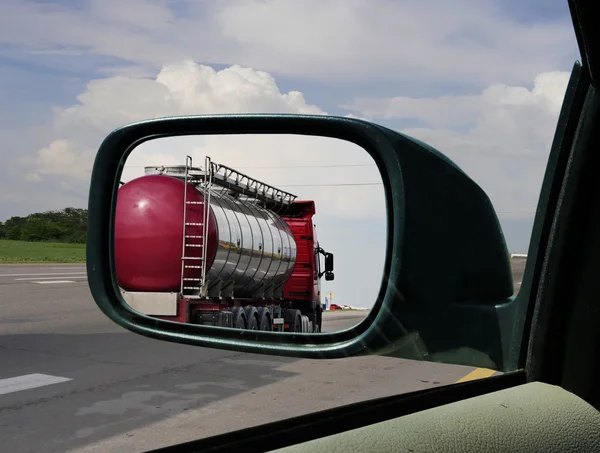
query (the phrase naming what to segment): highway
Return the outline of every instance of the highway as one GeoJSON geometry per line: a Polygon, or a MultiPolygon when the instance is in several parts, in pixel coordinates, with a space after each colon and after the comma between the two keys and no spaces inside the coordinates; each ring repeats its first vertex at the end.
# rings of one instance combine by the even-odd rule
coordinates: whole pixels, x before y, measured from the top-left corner
{"type": "MultiPolygon", "coordinates": [[[[115,325],[100,312],[89,293],[84,265],[0,265],[0,438],[4,452],[139,452],[363,400],[453,383],[473,372],[474,368],[379,357],[368,357],[334,360],[299,360],[228,352],[162,342],[133,334],[115,325]]],[[[326,330],[336,330],[356,324],[366,312],[343,311],[325,313],[326,330]]],[[[522,270],[515,278],[515,283],[521,282],[522,270]]]]}

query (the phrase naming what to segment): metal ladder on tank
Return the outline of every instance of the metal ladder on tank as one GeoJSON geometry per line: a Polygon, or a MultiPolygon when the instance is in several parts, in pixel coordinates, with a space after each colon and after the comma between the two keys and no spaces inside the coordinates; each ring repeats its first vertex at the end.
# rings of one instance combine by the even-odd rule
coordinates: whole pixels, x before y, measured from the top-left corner
{"type": "Polygon", "coordinates": [[[202,193],[204,198],[202,202],[187,200],[187,189],[188,183],[194,181],[190,176],[190,170],[192,167],[192,156],[186,156],[186,161],[184,177],[184,197],[182,255],[181,280],[180,289],[181,297],[206,297],[206,259],[207,255],[206,238],[206,234],[198,235],[192,235],[188,234],[187,228],[191,226],[201,227],[205,233],[209,224],[210,206],[210,200],[213,171],[213,165],[208,155],[205,159],[204,174],[200,184],[202,193]],[[188,206],[202,204],[203,208],[202,223],[188,222],[188,206]],[[194,257],[188,256],[188,250],[193,247],[202,247],[201,257],[194,257]],[[185,277],[185,269],[200,269],[200,277],[185,277]],[[188,239],[201,239],[201,244],[192,244],[188,243],[188,239]],[[188,260],[193,261],[200,264],[186,264],[188,260]],[[197,283],[192,287],[188,282],[197,283]]]}

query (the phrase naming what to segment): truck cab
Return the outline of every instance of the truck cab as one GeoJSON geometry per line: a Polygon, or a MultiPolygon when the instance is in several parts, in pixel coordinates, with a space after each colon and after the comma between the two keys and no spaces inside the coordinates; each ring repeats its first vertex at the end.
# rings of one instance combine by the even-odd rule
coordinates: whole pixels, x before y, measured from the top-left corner
{"type": "Polygon", "coordinates": [[[289,225],[294,235],[297,250],[296,263],[291,277],[284,287],[284,298],[291,301],[292,307],[299,310],[315,324],[321,327],[322,313],[321,279],[324,275],[327,281],[332,281],[334,277],[333,270],[333,254],[326,252],[319,244],[317,236],[316,226],[313,222],[313,217],[316,212],[314,201],[308,201],[298,200],[293,203],[294,208],[288,216],[282,218],[289,225]],[[325,256],[324,265],[322,268],[320,255],[325,256]]]}

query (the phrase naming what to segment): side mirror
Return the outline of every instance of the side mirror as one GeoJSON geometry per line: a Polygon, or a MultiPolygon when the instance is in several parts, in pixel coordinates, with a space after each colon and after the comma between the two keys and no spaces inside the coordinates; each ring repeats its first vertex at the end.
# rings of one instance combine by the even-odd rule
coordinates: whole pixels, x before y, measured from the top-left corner
{"type": "Polygon", "coordinates": [[[334,273],[332,272],[326,272],[325,275],[325,280],[328,281],[333,281],[334,279],[334,273]]]}
{"type": "MultiPolygon", "coordinates": [[[[351,118],[316,115],[241,114],[158,118],[126,125],[110,133],[100,145],[93,167],[88,206],[87,263],[88,284],[96,304],[107,317],[128,330],[152,338],[198,346],[254,353],[306,358],[333,359],[371,353],[500,369],[512,369],[513,352],[518,349],[523,327],[513,321],[527,299],[513,297],[513,285],[508,252],[496,214],[486,194],[453,162],[426,144],[376,124],[351,118]],[[194,225],[202,219],[210,219],[210,231],[223,231],[216,226],[228,224],[244,237],[244,225],[214,217],[202,208],[186,220],[169,215],[189,203],[200,203],[203,198],[191,189],[184,190],[188,166],[171,167],[167,175],[152,174],[144,184],[120,184],[127,156],[140,144],[158,138],[209,135],[245,135],[252,134],[288,134],[325,137],[349,141],[361,147],[371,157],[381,177],[385,198],[386,220],[385,260],[379,289],[371,294],[372,307],[360,323],[343,331],[315,333],[314,324],[295,307],[293,287],[289,299],[274,286],[256,285],[254,294],[245,290],[241,280],[231,286],[215,271],[212,289],[196,286],[199,292],[193,303],[183,295],[186,280],[203,282],[210,270],[184,272],[186,259],[206,260],[226,267],[228,254],[237,253],[236,264],[249,259],[240,240],[207,237],[216,248],[204,252],[201,242],[190,242],[197,254],[183,256],[181,238],[189,236],[173,225],[194,225]],[[148,238],[159,233],[156,228],[141,221],[151,196],[137,202],[138,222],[127,226],[117,208],[121,195],[136,197],[153,184],[162,197],[182,198],[180,207],[151,213],[154,220],[176,232],[148,251],[148,238]],[[126,260],[134,260],[156,278],[142,282],[146,292],[135,294],[119,285],[126,260]],[[277,314],[277,323],[285,332],[259,328],[248,320],[266,319],[267,310],[277,314]],[[235,293],[239,286],[255,304],[236,305],[235,293]],[[174,280],[160,282],[165,292],[156,293],[158,279],[174,275],[174,280]],[[228,328],[203,325],[208,321],[240,327],[228,328]],[[157,267],[173,263],[167,274],[158,273],[157,267]],[[157,252],[162,246],[170,258],[161,260],[157,252]],[[146,253],[154,253],[152,263],[143,260],[146,253]],[[271,308],[260,305],[266,296],[271,301],[271,308]],[[145,312],[131,307],[143,301],[145,312]],[[144,256],[127,253],[129,245],[144,256]],[[148,237],[136,232],[139,225],[148,237]],[[192,308],[199,316],[189,317],[192,308]],[[179,274],[183,283],[178,287],[179,274]]],[[[264,281],[280,285],[287,281],[292,258],[300,255],[289,236],[290,232],[273,213],[278,211],[287,194],[261,183],[252,186],[244,175],[223,167],[220,196],[237,212],[251,212],[233,205],[249,196],[260,197],[253,217],[270,236],[255,234],[256,253],[278,264],[257,269],[264,281]],[[264,237],[285,239],[281,248],[261,242],[264,237]]],[[[326,281],[333,279],[333,255],[326,255],[326,281]]],[[[197,171],[197,184],[217,178],[215,173],[197,171]]],[[[315,320],[324,314],[308,293],[315,320]]],[[[127,276],[131,284],[141,281],[135,271],[127,276]]],[[[234,275],[240,267],[227,269],[227,275],[234,275]]],[[[363,271],[371,264],[357,260],[363,271]]],[[[315,208],[305,204],[303,213],[315,208]]]]}
{"type": "MultiPolygon", "coordinates": [[[[334,258],[332,253],[327,252],[326,254],[325,252],[325,270],[326,274],[331,273],[334,269],[334,258]]],[[[331,279],[332,281],[333,279],[333,275],[331,279]]],[[[327,275],[326,278],[327,280],[327,275]]]]}

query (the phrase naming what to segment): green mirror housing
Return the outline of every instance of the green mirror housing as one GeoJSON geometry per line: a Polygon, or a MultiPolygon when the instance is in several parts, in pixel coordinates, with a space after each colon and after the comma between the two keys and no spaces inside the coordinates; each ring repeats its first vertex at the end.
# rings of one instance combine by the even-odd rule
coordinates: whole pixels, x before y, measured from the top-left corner
{"type": "MultiPolygon", "coordinates": [[[[494,209],[486,194],[453,162],[426,144],[374,123],[350,118],[318,115],[243,114],[157,118],[126,125],[110,133],[103,141],[96,156],[92,173],[88,208],[87,271],[90,290],[98,307],[111,320],[130,331],[153,338],[186,344],[245,352],[305,358],[338,358],[368,354],[378,354],[487,367],[500,370],[511,369],[516,362],[522,333],[513,321],[520,307],[514,295],[508,250],[494,209]],[[387,215],[387,244],[380,292],[373,294],[374,306],[364,320],[352,328],[331,333],[286,333],[240,330],[173,322],[144,315],[128,306],[120,293],[115,270],[114,245],[114,227],[116,200],[125,161],[135,147],[146,141],[162,137],[211,134],[291,134],[320,136],[350,141],[364,148],[374,160],[383,180],[387,215]]],[[[333,279],[333,255],[325,254],[325,279],[333,279]]]]}

